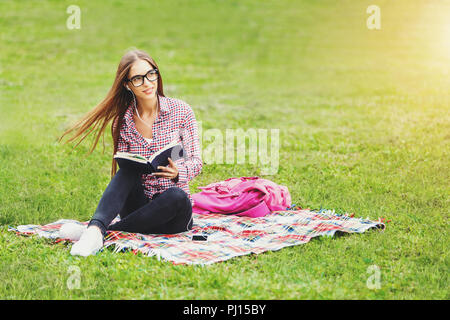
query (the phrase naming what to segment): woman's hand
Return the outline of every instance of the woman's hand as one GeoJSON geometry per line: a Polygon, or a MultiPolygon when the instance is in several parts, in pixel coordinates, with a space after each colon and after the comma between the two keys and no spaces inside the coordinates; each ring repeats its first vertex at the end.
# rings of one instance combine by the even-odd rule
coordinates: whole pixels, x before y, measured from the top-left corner
{"type": "Polygon", "coordinates": [[[163,166],[158,166],[157,169],[161,169],[163,171],[161,172],[153,172],[152,175],[154,176],[166,178],[171,179],[178,179],[178,170],[175,164],[170,157],[169,159],[168,157],[169,165],[165,167],[163,166]]]}

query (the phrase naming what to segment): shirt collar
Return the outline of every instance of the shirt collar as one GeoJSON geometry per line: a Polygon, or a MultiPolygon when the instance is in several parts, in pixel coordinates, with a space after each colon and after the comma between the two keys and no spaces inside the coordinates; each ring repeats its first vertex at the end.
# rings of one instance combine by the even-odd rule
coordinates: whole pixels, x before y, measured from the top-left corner
{"type": "Polygon", "coordinates": [[[158,95],[160,104],[160,110],[161,114],[165,114],[169,112],[169,108],[167,100],[167,98],[163,96],[158,95]]]}
{"type": "MultiPolygon", "coordinates": [[[[131,102],[126,112],[124,117],[126,122],[128,126],[135,126],[133,118],[134,105],[134,101],[131,101],[131,102]]],[[[168,105],[167,98],[163,96],[159,95],[158,95],[160,106],[160,112],[161,116],[165,115],[170,112],[168,111],[170,110],[168,105]]]]}

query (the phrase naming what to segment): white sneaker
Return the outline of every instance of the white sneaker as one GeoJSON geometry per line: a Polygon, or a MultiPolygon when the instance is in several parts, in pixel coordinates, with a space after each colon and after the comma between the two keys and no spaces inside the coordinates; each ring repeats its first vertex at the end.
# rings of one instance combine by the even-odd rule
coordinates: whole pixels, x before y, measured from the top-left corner
{"type": "Polygon", "coordinates": [[[77,241],[79,240],[81,236],[87,228],[87,226],[75,223],[67,223],[63,225],[62,225],[60,229],[59,230],[59,238],[72,240],[73,241],[77,241]]]}
{"type": "Polygon", "coordinates": [[[86,257],[90,255],[95,255],[103,246],[103,236],[99,228],[95,226],[90,226],[92,227],[87,228],[85,232],[84,232],[79,240],[75,243],[73,245],[70,251],[71,255],[78,255],[86,257]]]}

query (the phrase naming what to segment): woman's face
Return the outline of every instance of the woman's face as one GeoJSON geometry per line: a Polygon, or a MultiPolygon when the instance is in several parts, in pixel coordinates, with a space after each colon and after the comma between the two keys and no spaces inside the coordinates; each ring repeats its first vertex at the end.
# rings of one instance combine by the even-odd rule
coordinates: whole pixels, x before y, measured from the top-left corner
{"type": "Polygon", "coordinates": [[[127,82],[128,87],[132,90],[136,97],[142,99],[155,99],[157,92],[158,80],[158,74],[154,73],[150,73],[148,72],[155,69],[150,63],[145,60],[136,60],[132,65],[128,73],[128,79],[133,80],[127,82]],[[150,79],[154,79],[154,81],[147,80],[147,76],[150,79]]]}

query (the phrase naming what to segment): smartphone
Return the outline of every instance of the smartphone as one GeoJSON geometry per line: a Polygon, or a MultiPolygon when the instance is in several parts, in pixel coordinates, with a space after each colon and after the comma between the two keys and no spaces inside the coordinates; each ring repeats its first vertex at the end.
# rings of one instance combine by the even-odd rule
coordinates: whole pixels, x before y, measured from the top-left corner
{"type": "Polygon", "coordinates": [[[192,241],[207,241],[208,236],[206,235],[193,235],[192,237],[192,241]]]}

